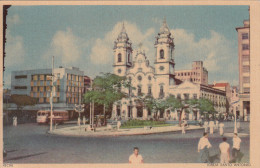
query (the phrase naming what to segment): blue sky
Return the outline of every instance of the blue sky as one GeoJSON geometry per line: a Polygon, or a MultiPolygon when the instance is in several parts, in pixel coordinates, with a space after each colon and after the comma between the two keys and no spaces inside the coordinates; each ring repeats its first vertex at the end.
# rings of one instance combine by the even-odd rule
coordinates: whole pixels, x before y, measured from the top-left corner
{"type": "Polygon", "coordinates": [[[137,49],[138,44],[142,43],[147,56],[152,65],[154,61],[154,49],[153,45],[156,36],[162,23],[163,18],[166,17],[167,23],[173,35],[175,44],[175,55],[176,69],[186,69],[191,67],[191,61],[202,60],[209,72],[209,82],[218,81],[226,81],[237,86],[238,82],[238,65],[237,42],[237,33],[234,27],[243,26],[243,20],[249,19],[248,6],[13,6],[8,10],[7,22],[8,26],[7,31],[5,86],[9,88],[10,84],[11,71],[51,67],[51,56],[55,55],[55,67],[62,66],[74,66],[84,70],[85,74],[94,77],[101,72],[112,72],[113,52],[112,48],[115,40],[121,29],[123,21],[125,24],[126,30],[133,43],[134,50],[137,49]]]}

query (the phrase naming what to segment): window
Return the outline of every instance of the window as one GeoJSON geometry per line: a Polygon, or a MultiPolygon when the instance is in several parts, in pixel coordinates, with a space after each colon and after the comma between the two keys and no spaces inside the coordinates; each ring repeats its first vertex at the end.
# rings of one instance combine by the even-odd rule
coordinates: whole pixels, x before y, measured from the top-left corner
{"type": "Polygon", "coordinates": [[[162,84],[160,87],[160,90],[159,97],[162,98],[164,97],[164,89],[162,84]]]}
{"type": "Polygon", "coordinates": [[[27,78],[27,75],[17,75],[19,76],[15,76],[15,79],[27,78]]]}
{"type": "Polygon", "coordinates": [[[177,99],[181,99],[181,94],[177,94],[177,99]]]}
{"type": "Polygon", "coordinates": [[[243,87],[244,93],[250,93],[250,88],[249,87],[245,87],[244,89],[243,87]]]}
{"type": "Polygon", "coordinates": [[[152,79],[151,76],[148,76],[148,80],[151,80],[152,79]]]}
{"type": "Polygon", "coordinates": [[[15,86],[15,89],[27,89],[27,86],[15,86]]]}
{"type": "Polygon", "coordinates": [[[243,72],[247,73],[245,72],[250,72],[250,67],[248,66],[243,66],[242,71],[243,69],[243,72]]]}
{"type": "Polygon", "coordinates": [[[151,86],[148,86],[148,94],[151,95],[152,94],[152,90],[151,86]]]}
{"type": "Polygon", "coordinates": [[[141,96],[142,92],[141,86],[138,86],[138,96],[141,96]]]}
{"type": "Polygon", "coordinates": [[[249,44],[242,44],[242,50],[249,50],[249,44]]]}
{"type": "Polygon", "coordinates": [[[250,61],[250,59],[249,55],[243,55],[242,58],[243,63],[245,61],[250,61]]]}
{"type": "Polygon", "coordinates": [[[142,77],[140,76],[138,76],[138,80],[141,81],[142,79],[142,77]]]}
{"type": "Polygon", "coordinates": [[[40,87],[37,87],[37,91],[39,92],[40,91],[40,87]]]}
{"type": "Polygon", "coordinates": [[[120,52],[118,55],[118,62],[122,62],[122,56],[120,52]]]}
{"type": "Polygon", "coordinates": [[[31,80],[35,80],[33,78],[33,75],[31,75],[31,80]]]}
{"type": "Polygon", "coordinates": [[[162,48],[160,51],[160,59],[164,59],[164,50],[162,48]]]}
{"type": "Polygon", "coordinates": [[[187,100],[189,99],[189,94],[184,94],[184,99],[187,100]]]}
{"type": "Polygon", "coordinates": [[[130,53],[128,53],[128,63],[130,63],[130,53]]]}
{"type": "Polygon", "coordinates": [[[40,97],[43,97],[44,93],[43,95],[43,92],[40,92],[40,97]]]}
{"type": "Polygon", "coordinates": [[[40,81],[40,85],[43,86],[44,82],[45,81],[40,81]]]}
{"type": "Polygon", "coordinates": [[[197,94],[193,94],[193,99],[197,99],[197,94]]]}
{"type": "Polygon", "coordinates": [[[250,83],[250,78],[248,77],[243,77],[243,83],[250,83]]]}
{"type": "Polygon", "coordinates": [[[121,69],[118,69],[118,73],[120,74],[121,73],[121,69]]]}
{"type": "Polygon", "coordinates": [[[248,39],[248,33],[242,33],[242,39],[248,39]]]}
{"type": "Polygon", "coordinates": [[[164,70],[164,66],[160,66],[159,68],[161,72],[162,71],[164,70]]]}
{"type": "Polygon", "coordinates": [[[33,91],[33,87],[31,87],[31,91],[33,91]]]}

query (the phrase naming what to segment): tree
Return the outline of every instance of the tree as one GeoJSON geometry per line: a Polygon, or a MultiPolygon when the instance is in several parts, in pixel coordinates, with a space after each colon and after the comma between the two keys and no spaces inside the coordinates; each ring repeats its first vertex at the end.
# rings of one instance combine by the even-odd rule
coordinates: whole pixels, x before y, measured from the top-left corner
{"type": "Polygon", "coordinates": [[[153,115],[156,121],[157,119],[158,121],[158,113],[159,111],[163,111],[168,108],[168,104],[166,100],[162,99],[154,99],[152,96],[148,95],[144,98],[144,100],[143,101],[145,105],[154,115],[153,115]]]}
{"type": "Polygon", "coordinates": [[[172,110],[170,111],[178,110],[180,111],[179,118],[179,125],[181,125],[182,119],[182,113],[185,106],[182,102],[182,100],[177,98],[174,97],[176,96],[170,95],[171,96],[167,97],[166,102],[167,100],[168,107],[172,110]]]}
{"type": "Polygon", "coordinates": [[[30,105],[28,106],[32,106],[36,104],[37,104],[37,99],[29,96],[27,95],[21,95],[13,94],[15,95],[11,95],[11,102],[15,104],[16,104],[17,108],[17,110],[21,110],[21,112],[24,107],[30,105]]]}
{"type": "Polygon", "coordinates": [[[204,98],[200,98],[198,102],[198,107],[200,110],[200,114],[203,115],[205,113],[207,113],[208,115],[205,114],[205,118],[208,118],[210,113],[212,115],[214,116],[216,114],[216,110],[215,110],[213,102],[212,102],[209,100],[204,98]]]}
{"type": "Polygon", "coordinates": [[[123,92],[123,88],[127,88],[131,87],[129,83],[126,79],[125,77],[118,76],[114,74],[106,73],[101,76],[97,76],[93,81],[92,90],[87,92],[84,96],[84,101],[85,103],[89,103],[93,101],[98,104],[104,106],[103,110],[105,121],[106,119],[106,109],[112,106],[114,102],[115,102],[122,99],[122,98],[127,97],[127,94],[123,92]]]}
{"type": "Polygon", "coordinates": [[[198,108],[199,104],[199,100],[197,99],[189,99],[185,102],[189,105],[190,111],[190,112],[193,112],[193,114],[194,114],[196,121],[197,119],[197,112],[195,113],[192,111],[194,111],[194,109],[198,108]]]}

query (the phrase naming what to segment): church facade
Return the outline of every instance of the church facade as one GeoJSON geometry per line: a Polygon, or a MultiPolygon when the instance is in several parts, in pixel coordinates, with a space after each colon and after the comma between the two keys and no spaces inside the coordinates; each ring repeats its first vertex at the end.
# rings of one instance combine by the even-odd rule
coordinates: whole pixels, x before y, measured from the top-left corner
{"type": "MultiPolygon", "coordinates": [[[[175,78],[175,72],[174,49],[175,48],[174,41],[165,19],[164,19],[163,23],[157,36],[154,44],[155,50],[155,58],[154,67],[150,65],[150,63],[146,56],[145,52],[140,49],[137,52],[135,56],[133,56],[133,51],[132,44],[129,38],[123,23],[122,29],[114,43],[114,56],[113,73],[120,76],[125,76],[130,81],[132,86],[137,89],[132,90],[130,89],[125,90],[125,92],[129,93],[129,98],[125,98],[113,104],[112,118],[119,117],[123,119],[135,118],[142,119],[148,119],[152,117],[152,112],[147,109],[141,102],[135,101],[138,96],[150,95],[156,98],[162,99],[168,97],[170,94],[175,95],[177,86],[181,85],[182,81],[175,78]]],[[[169,109],[159,113],[160,118],[169,118],[169,116],[173,116],[173,111],[171,113],[169,109]]],[[[201,96],[198,94],[198,98],[201,96]]]]}

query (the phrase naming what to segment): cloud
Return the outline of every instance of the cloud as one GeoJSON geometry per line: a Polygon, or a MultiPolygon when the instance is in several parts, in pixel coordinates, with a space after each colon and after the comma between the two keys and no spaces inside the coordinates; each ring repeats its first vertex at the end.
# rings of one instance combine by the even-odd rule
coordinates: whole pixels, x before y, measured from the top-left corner
{"type": "Polygon", "coordinates": [[[201,38],[200,40],[196,41],[195,39],[195,35],[183,29],[173,29],[171,31],[174,36],[175,40],[174,40],[176,45],[175,54],[175,59],[180,61],[180,63],[184,66],[186,66],[185,62],[189,64],[193,61],[200,60],[204,62],[204,66],[209,70],[207,71],[215,72],[221,70],[223,67],[223,62],[233,57],[235,53],[233,51],[233,45],[231,41],[230,41],[222,35],[214,31],[210,31],[210,36],[207,38],[201,38]]]}
{"type": "Polygon", "coordinates": [[[87,47],[87,41],[79,37],[74,34],[71,28],[67,28],[65,31],[61,30],[57,31],[54,35],[51,41],[51,45],[49,50],[47,51],[43,57],[47,58],[47,56],[54,55],[62,64],[66,65],[77,62],[81,59],[83,52],[84,48],[87,47]]]}
{"type": "MultiPolygon", "coordinates": [[[[92,47],[90,56],[91,60],[94,64],[112,64],[113,60],[113,43],[116,39],[122,28],[122,26],[123,22],[120,22],[116,23],[112,30],[106,33],[104,37],[105,38],[100,38],[96,39],[93,46],[92,47]]],[[[139,48],[137,47],[139,43],[142,43],[142,49],[146,52],[148,56],[153,56],[152,54],[153,52],[149,49],[153,49],[153,47],[155,31],[152,27],[142,32],[138,26],[134,23],[128,22],[129,21],[124,21],[126,31],[129,37],[132,42],[134,50],[135,49],[139,48]]],[[[135,56],[135,50],[132,55],[135,56]]]]}
{"type": "Polygon", "coordinates": [[[18,14],[16,14],[9,16],[7,14],[7,23],[8,27],[13,26],[13,25],[21,23],[21,22],[20,18],[18,14]]]}
{"type": "Polygon", "coordinates": [[[24,44],[23,37],[21,36],[12,36],[10,32],[8,31],[7,30],[6,39],[7,39],[6,46],[6,51],[5,66],[7,67],[15,65],[17,63],[21,64],[22,63],[24,62],[24,58],[25,54],[24,44]]]}

